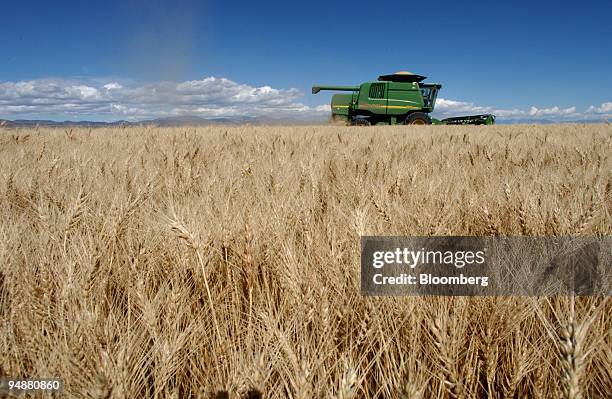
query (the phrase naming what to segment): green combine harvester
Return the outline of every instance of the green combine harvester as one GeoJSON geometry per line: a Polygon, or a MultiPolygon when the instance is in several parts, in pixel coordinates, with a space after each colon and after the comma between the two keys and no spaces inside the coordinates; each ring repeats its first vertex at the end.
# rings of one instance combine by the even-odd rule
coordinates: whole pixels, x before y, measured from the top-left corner
{"type": "Polygon", "coordinates": [[[491,125],[495,123],[495,116],[490,114],[463,116],[438,120],[429,116],[434,109],[437,93],[442,88],[441,84],[421,83],[427,77],[407,72],[398,72],[394,74],[379,76],[378,81],[363,83],[359,86],[312,86],[312,93],[315,94],[322,90],[344,91],[353,92],[349,94],[336,94],[331,97],[332,121],[342,121],[352,125],[384,125],[409,124],[424,125],[428,124],[441,125],[491,125]]]}

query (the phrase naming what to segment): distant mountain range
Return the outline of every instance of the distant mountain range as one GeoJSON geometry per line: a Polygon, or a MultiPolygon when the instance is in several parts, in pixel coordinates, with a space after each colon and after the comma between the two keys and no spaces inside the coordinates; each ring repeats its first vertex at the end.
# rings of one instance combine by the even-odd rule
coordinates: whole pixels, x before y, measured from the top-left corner
{"type": "Polygon", "coordinates": [[[0,125],[7,127],[18,127],[41,126],[57,127],[74,126],[94,127],[117,126],[150,125],[167,127],[178,126],[199,126],[206,125],[229,124],[263,123],[258,118],[250,117],[228,118],[211,118],[207,119],[195,116],[178,116],[176,117],[170,117],[139,121],[135,122],[122,120],[109,122],[87,121],[63,121],[41,120],[28,120],[24,119],[16,120],[4,120],[0,119],[0,125]]]}
{"type": "Polygon", "coordinates": [[[108,122],[80,121],[63,121],[41,120],[8,120],[0,119],[0,126],[7,127],[21,127],[44,126],[56,126],[60,127],[65,126],[88,126],[92,127],[103,126],[108,126],[130,124],[132,123],[124,121],[108,122]]]}
{"type": "Polygon", "coordinates": [[[191,126],[226,125],[257,124],[274,124],[278,125],[287,124],[317,124],[326,123],[328,118],[326,117],[320,119],[286,118],[252,117],[248,116],[230,117],[204,118],[196,116],[178,116],[174,117],[169,117],[138,121],[128,121],[122,120],[109,122],[89,121],[63,121],[41,120],[28,120],[24,119],[14,120],[6,120],[0,119],[0,126],[11,127],[27,127],[36,126],[59,127],[73,126],[86,127],[138,126],[143,125],[148,125],[164,127],[191,126]]]}
{"type": "MultiPolygon", "coordinates": [[[[28,120],[24,119],[14,120],[8,120],[0,119],[0,126],[7,127],[31,127],[36,126],[59,127],[73,126],[78,127],[98,127],[131,126],[147,125],[165,127],[192,126],[223,125],[258,124],[292,125],[315,124],[324,124],[328,122],[327,118],[317,119],[305,119],[291,118],[277,119],[261,117],[251,117],[247,116],[235,117],[204,118],[196,116],[176,116],[135,122],[122,120],[110,122],[86,121],[63,121],[41,120],[28,120]]],[[[585,120],[557,121],[537,119],[523,119],[503,120],[497,119],[496,124],[557,124],[561,123],[565,124],[569,123],[582,124],[595,124],[604,123],[604,120],[585,120]]]]}

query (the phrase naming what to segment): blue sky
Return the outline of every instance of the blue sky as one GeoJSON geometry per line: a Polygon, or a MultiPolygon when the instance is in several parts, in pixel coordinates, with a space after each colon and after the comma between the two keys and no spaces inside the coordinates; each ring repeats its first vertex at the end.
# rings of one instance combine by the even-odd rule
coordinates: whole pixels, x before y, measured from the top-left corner
{"type": "Polygon", "coordinates": [[[304,118],[327,115],[330,93],[310,94],[312,84],[356,84],[399,69],[420,73],[443,85],[436,111],[442,116],[491,111],[506,119],[534,118],[564,120],[609,118],[612,114],[612,9],[611,1],[553,2],[518,1],[424,2],[419,6],[412,2],[281,1],[277,2],[231,1],[149,1],[139,0],[97,2],[59,1],[10,1],[1,5],[0,44],[0,118],[15,119],[29,118],[115,120],[191,114],[200,116],[279,115],[304,118]]]}

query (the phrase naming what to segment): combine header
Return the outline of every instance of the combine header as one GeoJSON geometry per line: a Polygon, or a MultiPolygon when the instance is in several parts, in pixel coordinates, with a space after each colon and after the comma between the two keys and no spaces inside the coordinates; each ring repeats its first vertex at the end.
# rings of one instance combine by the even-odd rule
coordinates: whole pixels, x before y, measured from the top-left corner
{"type": "Polygon", "coordinates": [[[382,124],[386,125],[405,124],[441,124],[456,125],[460,124],[475,125],[491,125],[495,123],[495,116],[491,114],[455,117],[439,120],[430,118],[429,114],[434,110],[437,94],[442,85],[432,83],[421,83],[427,77],[407,72],[399,72],[389,75],[380,75],[377,82],[365,82],[358,86],[312,86],[312,93],[315,94],[322,90],[344,91],[351,92],[350,94],[336,94],[331,97],[332,120],[344,121],[353,125],[373,125],[382,124]]]}
{"type": "Polygon", "coordinates": [[[441,120],[437,123],[433,119],[432,122],[434,124],[459,125],[491,125],[495,124],[495,115],[489,114],[481,114],[483,115],[464,116],[447,118],[441,120]]]}

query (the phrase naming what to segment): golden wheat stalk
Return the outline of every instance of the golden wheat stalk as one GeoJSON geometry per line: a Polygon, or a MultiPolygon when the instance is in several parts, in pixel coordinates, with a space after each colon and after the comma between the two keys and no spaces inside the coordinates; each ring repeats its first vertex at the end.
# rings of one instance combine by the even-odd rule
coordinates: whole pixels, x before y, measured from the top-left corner
{"type": "Polygon", "coordinates": [[[179,239],[186,243],[187,246],[194,250],[196,254],[203,278],[212,318],[217,338],[219,345],[222,341],[222,338],[213,300],[209,284],[208,277],[206,270],[206,265],[203,260],[201,252],[201,244],[194,234],[191,233],[180,219],[177,217],[175,212],[172,212],[172,216],[166,218],[171,229],[179,239]]]}
{"type": "Polygon", "coordinates": [[[438,354],[439,366],[442,373],[444,387],[451,398],[456,399],[461,399],[465,397],[464,392],[463,383],[458,374],[456,361],[453,357],[450,351],[450,338],[446,330],[446,325],[437,317],[429,326],[434,338],[434,344],[438,350],[438,354]]]}

